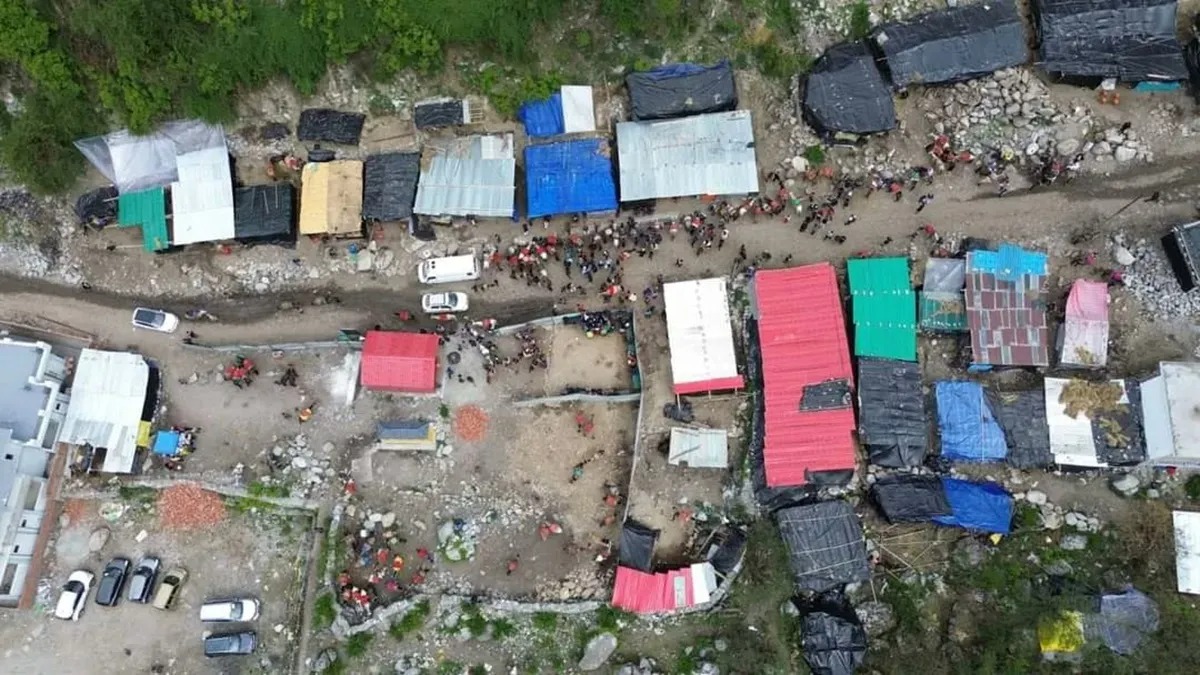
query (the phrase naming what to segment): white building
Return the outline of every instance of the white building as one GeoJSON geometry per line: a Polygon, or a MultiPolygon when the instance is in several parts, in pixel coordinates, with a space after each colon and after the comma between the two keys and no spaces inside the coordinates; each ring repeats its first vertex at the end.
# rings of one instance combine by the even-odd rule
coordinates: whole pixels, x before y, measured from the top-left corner
{"type": "Polygon", "coordinates": [[[1159,375],[1144,382],[1141,386],[1143,420],[1145,433],[1147,461],[1158,466],[1200,466],[1200,375],[1200,362],[1160,362],[1159,375]]]}
{"type": "Polygon", "coordinates": [[[42,342],[25,342],[0,336],[0,500],[0,585],[0,606],[16,606],[26,585],[37,580],[28,578],[40,527],[52,495],[48,494],[49,472],[55,447],[68,405],[68,396],[61,391],[68,364],[63,357],[53,354],[49,344],[42,342]]]}

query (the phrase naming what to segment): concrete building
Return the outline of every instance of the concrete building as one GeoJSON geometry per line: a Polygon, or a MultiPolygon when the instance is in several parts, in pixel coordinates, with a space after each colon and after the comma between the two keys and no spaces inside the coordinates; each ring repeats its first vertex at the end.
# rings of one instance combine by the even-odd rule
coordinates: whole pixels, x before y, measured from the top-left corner
{"type": "Polygon", "coordinates": [[[62,391],[67,372],[66,359],[53,353],[50,345],[43,342],[26,342],[4,336],[0,341],[0,501],[0,606],[15,607],[21,601],[27,585],[35,584],[36,578],[30,574],[44,538],[39,536],[52,496],[49,489],[52,459],[68,405],[68,396],[62,391]]]}

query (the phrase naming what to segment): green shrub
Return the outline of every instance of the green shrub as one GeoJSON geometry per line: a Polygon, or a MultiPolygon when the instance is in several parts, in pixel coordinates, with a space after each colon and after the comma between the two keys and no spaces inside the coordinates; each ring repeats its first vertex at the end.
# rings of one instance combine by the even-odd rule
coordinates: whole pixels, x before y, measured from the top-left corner
{"type": "Polygon", "coordinates": [[[826,159],[825,149],[819,145],[809,145],[804,152],[804,158],[813,166],[819,166],[825,163],[826,159]]]}
{"type": "Polygon", "coordinates": [[[851,7],[850,18],[850,37],[855,40],[861,40],[867,38],[872,28],[870,20],[870,10],[867,2],[860,0],[851,7]]]}
{"type": "Polygon", "coordinates": [[[336,618],[338,611],[335,598],[331,593],[324,593],[317,598],[314,603],[313,614],[313,625],[319,630],[327,628],[333,624],[336,618]]]}
{"type": "Polygon", "coordinates": [[[345,647],[346,656],[351,659],[356,659],[365,655],[374,639],[374,634],[369,632],[360,632],[350,636],[347,640],[345,647]]]}

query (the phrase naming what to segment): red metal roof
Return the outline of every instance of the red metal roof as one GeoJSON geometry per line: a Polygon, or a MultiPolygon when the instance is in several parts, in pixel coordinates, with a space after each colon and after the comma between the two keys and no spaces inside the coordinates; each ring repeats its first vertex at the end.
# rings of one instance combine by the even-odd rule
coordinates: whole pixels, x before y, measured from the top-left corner
{"type": "Polygon", "coordinates": [[[711,567],[707,562],[666,572],[648,573],[630,567],[618,566],[611,602],[612,606],[628,611],[642,614],[666,612],[708,602],[715,587],[705,590],[705,576],[712,576],[711,567]],[[701,596],[697,596],[697,585],[701,596]]]}
{"type": "Polygon", "coordinates": [[[741,375],[730,377],[683,383],[678,383],[674,385],[674,393],[678,395],[683,395],[712,392],[743,389],[745,384],[741,375]]]}
{"type": "Polygon", "coordinates": [[[843,379],[853,386],[853,377],[842,305],[834,268],[827,262],[797,268],[758,271],[754,279],[764,384],[765,418],[764,461],[767,485],[772,487],[805,485],[810,472],[855,469],[855,447],[852,434],[855,427],[853,407],[814,411],[801,411],[800,405],[805,386],[843,379]]]}
{"type": "Polygon", "coordinates": [[[364,388],[377,390],[426,393],[436,391],[438,339],[437,335],[392,331],[368,331],[364,342],[361,372],[361,382],[364,388]]]}

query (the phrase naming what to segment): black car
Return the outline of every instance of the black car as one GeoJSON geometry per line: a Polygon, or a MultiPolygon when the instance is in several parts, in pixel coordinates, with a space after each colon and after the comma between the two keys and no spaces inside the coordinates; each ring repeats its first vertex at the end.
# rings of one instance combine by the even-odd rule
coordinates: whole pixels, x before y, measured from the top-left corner
{"type": "Polygon", "coordinates": [[[151,598],[155,582],[161,566],[161,562],[159,558],[151,556],[146,556],[139,562],[130,578],[127,595],[127,599],[132,602],[147,603],[151,598]]]}
{"type": "Polygon", "coordinates": [[[231,655],[245,655],[254,653],[257,642],[256,633],[252,631],[242,631],[233,633],[215,634],[204,639],[204,654],[208,657],[215,657],[231,655]]]}
{"type": "Polygon", "coordinates": [[[111,560],[106,564],[97,587],[95,598],[96,603],[103,606],[115,606],[119,600],[120,594],[132,562],[128,558],[118,557],[111,560]]]}

